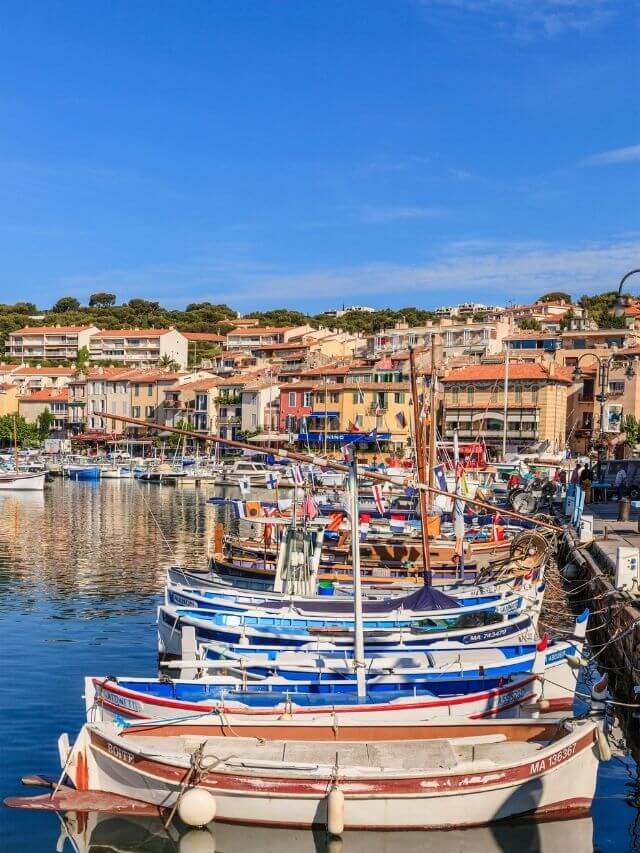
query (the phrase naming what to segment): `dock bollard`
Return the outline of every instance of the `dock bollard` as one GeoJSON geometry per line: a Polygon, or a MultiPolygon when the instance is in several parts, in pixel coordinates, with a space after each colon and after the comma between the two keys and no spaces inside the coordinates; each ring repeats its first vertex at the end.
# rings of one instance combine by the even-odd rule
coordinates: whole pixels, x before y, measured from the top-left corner
{"type": "Polygon", "coordinates": [[[631,502],[629,498],[621,498],[618,504],[618,521],[629,521],[630,517],[631,502]]]}

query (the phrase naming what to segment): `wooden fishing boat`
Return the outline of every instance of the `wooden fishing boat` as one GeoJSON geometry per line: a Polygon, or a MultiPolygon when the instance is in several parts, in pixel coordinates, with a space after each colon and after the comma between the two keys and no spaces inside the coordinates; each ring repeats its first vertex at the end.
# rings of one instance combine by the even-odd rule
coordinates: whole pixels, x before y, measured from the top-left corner
{"type": "Polygon", "coordinates": [[[241,737],[206,737],[173,725],[168,735],[159,735],[155,726],[124,728],[108,723],[86,723],[70,751],[60,749],[65,771],[84,803],[88,793],[113,795],[136,804],[167,808],[176,805],[180,814],[201,825],[212,820],[265,825],[302,827],[323,826],[336,835],[347,829],[424,829],[481,825],[518,815],[572,813],[588,811],[594,795],[601,740],[597,724],[587,720],[546,723],[539,720],[430,723],[401,723],[366,727],[364,740],[353,740],[348,726],[338,728],[330,741],[296,740],[294,728],[284,727],[288,737],[270,740],[241,737]]]}
{"type": "Polygon", "coordinates": [[[46,473],[22,472],[8,472],[2,471],[0,474],[0,491],[43,491],[45,486],[46,473]]]}

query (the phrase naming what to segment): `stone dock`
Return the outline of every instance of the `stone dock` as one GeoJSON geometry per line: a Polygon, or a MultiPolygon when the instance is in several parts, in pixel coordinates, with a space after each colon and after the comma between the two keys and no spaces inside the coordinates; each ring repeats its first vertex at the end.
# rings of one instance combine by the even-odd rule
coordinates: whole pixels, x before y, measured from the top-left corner
{"type": "Polygon", "coordinates": [[[635,688],[640,691],[640,589],[630,592],[615,590],[614,577],[618,546],[640,547],[640,537],[637,511],[632,511],[632,521],[617,522],[617,503],[587,505],[584,515],[594,515],[593,541],[581,545],[578,535],[569,525],[559,545],[559,564],[571,603],[576,610],[589,607],[591,614],[589,619],[587,636],[594,662],[601,672],[608,672],[611,689],[618,701],[640,704],[640,697],[635,688]]]}

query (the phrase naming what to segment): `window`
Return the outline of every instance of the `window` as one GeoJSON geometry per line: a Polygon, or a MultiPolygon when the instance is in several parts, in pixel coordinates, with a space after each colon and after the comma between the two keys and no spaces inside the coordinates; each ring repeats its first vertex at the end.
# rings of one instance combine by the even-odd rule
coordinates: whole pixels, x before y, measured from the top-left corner
{"type": "Polygon", "coordinates": [[[148,418],[153,418],[155,415],[155,407],[151,406],[146,406],[145,409],[145,417],[148,418]]]}
{"type": "Polygon", "coordinates": [[[523,390],[521,385],[515,385],[514,390],[515,400],[516,404],[522,404],[523,394],[523,390]]]}
{"type": "Polygon", "coordinates": [[[473,404],[474,400],[475,390],[473,387],[468,387],[467,390],[467,402],[473,404]]]}
{"type": "Polygon", "coordinates": [[[149,383],[147,387],[147,391],[149,397],[150,396],[153,394],[153,384],[149,383]]]}
{"type": "Polygon", "coordinates": [[[291,391],[288,396],[289,402],[290,403],[288,403],[290,407],[295,407],[296,403],[296,396],[297,396],[295,391],[291,391]]]}
{"type": "Polygon", "coordinates": [[[624,381],[610,381],[608,387],[609,393],[615,395],[619,395],[624,393],[625,384],[624,381]]]}
{"type": "Polygon", "coordinates": [[[359,389],[353,392],[353,404],[357,404],[356,405],[364,403],[364,393],[359,389]]]}
{"type": "Polygon", "coordinates": [[[254,413],[252,413],[251,416],[251,424],[254,429],[257,425],[257,415],[254,413]]]}
{"type": "Polygon", "coordinates": [[[131,409],[131,414],[133,418],[139,418],[140,416],[140,406],[132,406],[131,409]]]}
{"type": "Polygon", "coordinates": [[[399,404],[403,404],[404,402],[404,393],[402,392],[394,392],[394,403],[399,404]]]}
{"type": "Polygon", "coordinates": [[[139,395],[140,388],[139,384],[134,384],[133,386],[133,390],[134,396],[138,397],[139,395]]]}
{"type": "Polygon", "coordinates": [[[339,393],[337,392],[332,392],[329,394],[329,398],[330,402],[334,403],[338,403],[339,401],[339,393]]]}
{"type": "Polygon", "coordinates": [[[538,403],[539,394],[539,390],[536,386],[535,388],[533,388],[531,393],[532,401],[532,402],[536,404],[538,403]]]}
{"type": "Polygon", "coordinates": [[[311,408],[312,404],[312,393],[308,391],[307,391],[303,393],[303,405],[304,407],[311,408]]]}
{"type": "Polygon", "coordinates": [[[458,405],[459,401],[459,388],[455,385],[451,390],[451,396],[452,404],[454,405],[458,405]]]}
{"type": "Polygon", "coordinates": [[[355,418],[355,425],[359,428],[363,428],[364,418],[362,414],[358,414],[355,418]]]}

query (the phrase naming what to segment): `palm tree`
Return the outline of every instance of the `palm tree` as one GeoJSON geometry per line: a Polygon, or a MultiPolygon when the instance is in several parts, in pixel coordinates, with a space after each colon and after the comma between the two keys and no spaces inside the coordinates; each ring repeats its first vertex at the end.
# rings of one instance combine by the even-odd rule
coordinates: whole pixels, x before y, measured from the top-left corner
{"type": "Polygon", "coordinates": [[[159,359],[158,365],[168,370],[175,370],[179,369],[179,365],[169,354],[165,354],[159,359]]]}
{"type": "Polygon", "coordinates": [[[84,346],[79,349],[75,362],[75,370],[76,374],[86,374],[90,363],[90,354],[87,346],[84,346]]]}

